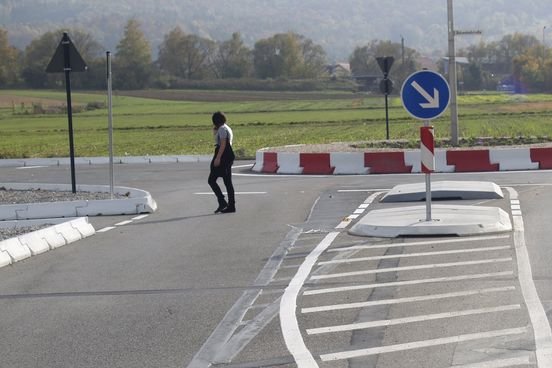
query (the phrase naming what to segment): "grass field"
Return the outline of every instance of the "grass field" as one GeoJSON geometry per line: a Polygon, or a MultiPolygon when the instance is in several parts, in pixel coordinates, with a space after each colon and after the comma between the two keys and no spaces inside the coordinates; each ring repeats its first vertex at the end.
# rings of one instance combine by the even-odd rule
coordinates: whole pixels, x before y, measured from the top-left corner
{"type": "MultiPolygon", "coordinates": [[[[200,91],[137,91],[124,94],[116,93],[113,98],[115,155],[211,154],[212,150],[212,134],[210,118],[212,112],[219,110],[226,112],[235,134],[235,148],[240,158],[253,157],[257,149],[264,147],[297,144],[372,141],[386,139],[385,114],[383,97],[339,92],[333,93],[299,93],[200,91]]],[[[60,91],[3,90],[0,95],[0,158],[43,157],[68,157],[67,116],[58,108],[65,104],[65,93],[60,91]]],[[[552,136],[552,95],[530,95],[481,94],[461,96],[458,101],[460,136],[464,138],[489,137],[541,137],[545,140],[552,136]]],[[[108,156],[107,110],[105,93],[72,93],[74,110],[83,110],[87,104],[96,105],[96,109],[75,113],[73,117],[75,152],[76,156],[108,156]]],[[[390,99],[390,139],[417,142],[420,123],[405,112],[398,97],[390,99]]],[[[434,121],[436,138],[446,139],[450,134],[449,115],[434,121]]]]}

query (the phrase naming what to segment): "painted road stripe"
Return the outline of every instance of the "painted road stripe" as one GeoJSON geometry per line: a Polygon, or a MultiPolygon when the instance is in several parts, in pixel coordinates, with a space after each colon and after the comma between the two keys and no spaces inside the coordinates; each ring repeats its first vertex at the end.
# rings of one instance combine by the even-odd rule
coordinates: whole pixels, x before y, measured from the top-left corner
{"type": "Polygon", "coordinates": [[[309,329],[307,329],[307,334],[311,335],[327,333],[342,332],[364,329],[391,326],[412,323],[429,321],[443,319],[492,313],[497,313],[522,309],[520,304],[508,305],[503,306],[459,311],[447,312],[435,314],[422,315],[418,316],[393,319],[367,322],[342,325],[333,326],[309,329]]]}
{"type": "Polygon", "coordinates": [[[521,217],[522,216],[522,212],[520,211],[515,210],[513,211],[512,212],[512,216],[516,217],[515,216],[521,217]]]}
{"type": "MultiPolygon", "coordinates": [[[[267,192],[262,192],[258,191],[260,192],[235,192],[236,195],[252,195],[263,194],[267,194],[267,192]]],[[[196,195],[216,195],[212,192],[197,192],[193,194],[196,195]]],[[[227,192],[223,192],[223,194],[227,195],[227,192]]]]}
{"type": "Polygon", "coordinates": [[[354,214],[347,217],[339,224],[336,227],[336,229],[344,229],[348,227],[354,219],[358,218],[369,206],[382,192],[376,192],[371,195],[365,200],[363,204],[361,204],[357,210],[355,210],[354,214]]]}
{"type": "Polygon", "coordinates": [[[494,247],[474,248],[468,249],[464,249],[444,251],[428,252],[419,253],[403,254],[381,256],[365,257],[335,260],[319,262],[318,265],[335,264],[339,264],[371,261],[388,259],[405,258],[417,257],[446,255],[468,253],[484,252],[489,251],[502,250],[511,249],[511,246],[498,246],[494,247]]]}
{"type": "Polygon", "coordinates": [[[132,223],[132,220],[125,220],[127,221],[123,221],[115,224],[115,226],[122,226],[132,223]]]}
{"type": "Polygon", "coordinates": [[[149,216],[149,214],[144,214],[142,215],[137,216],[133,218],[131,219],[133,220],[140,220],[145,218],[149,216]]]}
{"type": "Polygon", "coordinates": [[[434,300],[480,295],[501,292],[511,291],[515,290],[515,286],[507,286],[509,287],[491,288],[447,293],[421,296],[382,300],[352,303],[303,308],[300,312],[305,313],[311,313],[331,311],[350,309],[369,307],[384,305],[390,305],[406,303],[419,302],[434,300]]]}
{"type": "Polygon", "coordinates": [[[44,168],[49,166],[24,166],[22,167],[16,167],[17,170],[33,169],[40,168],[44,168]]]}
{"type": "Polygon", "coordinates": [[[454,368],[507,368],[511,367],[531,365],[531,356],[527,354],[519,357],[505,359],[495,360],[463,365],[455,365],[454,368]]]}
{"type": "Polygon", "coordinates": [[[500,277],[510,276],[514,275],[513,271],[502,271],[504,272],[489,273],[465,275],[446,277],[412,280],[392,282],[349,286],[306,290],[303,294],[304,296],[353,291],[376,288],[404,286],[417,285],[431,283],[451,282],[469,280],[500,277]]]}
{"type": "Polygon", "coordinates": [[[305,345],[298,323],[296,315],[297,298],[301,289],[320,255],[328,248],[339,234],[339,232],[330,232],[307,257],[285,290],[280,302],[280,310],[279,315],[281,328],[285,343],[289,351],[293,356],[298,368],[317,368],[318,366],[315,359],[305,345]]]}
{"type": "Polygon", "coordinates": [[[328,252],[339,252],[355,250],[370,249],[382,249],[398,247],[422,246],[424,245],[460,243],[466,242],[491,240],[502,239],[510,238],[510,235],[494,235],[492,236],[470,237],[456,239],[438,240],[425,241],[405,243],[397,243],[382,245],[363,245],[347,247],[339,248],[333,248],[328,250],[328,252]]]}
{"type": "MultiPolygon", "coordinates": [[[[545,311],[537,292],[533,279],[529,256],[525,241],[524,228],[524,223],[521,214],[518,216],[513,216],[514,228],[514,240],[517,257],[518,276],[522,292],[529,314],[536,344],[537,365],[542,368],[547,367],[552,367],[552,331],[545,311]]],[[[511,199],[518,200],[518,193],[512,187],[506,187],[511,199]]]]}
{"type": "Polygon", "coordinates": [[[511,207],[512,210],[521,210],[521,209],[520,205],[516,205],[512,204],[511,207]]]}
{"type": "Polygon", "coordinates": [[[326,279],[347,277],[371,274],[417,270],[441,268],[487,264],[507,262],[511,262],[513,260],[510,256],[506,258],[502,258],[479,260],[475,261],[459,262],[444,263],[420,265],[415,266],[399,267],[386,268],[351,272],[322,275],[316,275],[311,277],[312,280],[326,279]]]}
{"type": "Polygon", "coordinates": [[[96,231],[97,233],[101,233],[106,232],[110,230],[115,229],[115,227],[113,226],[108,226],[110,227],[105,227],[101,229],[96,231]]]}
{"type": "Polygon", "coordinates": [[[522,327],[520,328],[516,328],[484,332],[480,333],[468,334],[454,336],[429,340],[417,341],[409,343],[390,345],[381,347],[355,350],[321,355],[322,361],[330,361],[341,360],[374,355],[403,351],[436,346],[450,344],[456,344],[462,342],[477,340],[500,337],[523,334],[527,332],[527,327],[522,327]]]}

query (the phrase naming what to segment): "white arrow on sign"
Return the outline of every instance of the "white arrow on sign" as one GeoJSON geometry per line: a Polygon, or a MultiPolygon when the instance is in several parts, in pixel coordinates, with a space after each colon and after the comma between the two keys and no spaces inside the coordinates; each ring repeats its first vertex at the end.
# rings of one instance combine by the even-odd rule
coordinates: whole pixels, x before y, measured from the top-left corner
{"type": "Polygon", "coordinates": [[[421,86],[415,81],[414,80],[411,84],[413,88],[421,94],[428,102],[426,103],[420,103],[421,108],[439,108],[439,92],[435,87],[433,92],[433,96],[432,96],[421,86]]]}

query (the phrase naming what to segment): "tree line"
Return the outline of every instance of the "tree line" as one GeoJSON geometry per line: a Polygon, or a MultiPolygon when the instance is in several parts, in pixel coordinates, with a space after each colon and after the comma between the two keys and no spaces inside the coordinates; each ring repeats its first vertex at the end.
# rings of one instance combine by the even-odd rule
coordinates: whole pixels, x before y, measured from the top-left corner
{"type": "MultiPolygon", "coordinates": [[[[177,27],[165,35],[158,51],[157,60],[153,60],[153,53],[150,44],[136,19],[131,19],[126,24],[123,35],[116,47],[113,59],[113,85],[115,89],[126,90],[152,88],[180,88],[188,86],[197,81],[222,80],[317,80],[328,77],[326,53],[322,46],[303,36],[292,32],[280,33],[257,41],[252,48],[247,47],[239,33],[235,33],[227,40],[219,42],[188,33],[177,27]]],[[[469,62],[461,68],[459,78],[462,88],[468,90],[495,89],[498,82],[509,78],[509,82],[530,91],[552,91],[552,55],[547,47],[534,37],[520,34],[506,36],[498,42],[480,43],[458,51],[458,56],[465,56],[469,62]]],[[[62,85],[62,76],[46,74],[45,69],[61,39],[63,30],[48,32],[35,39],[23,50],[19,50],[9,44],[7,31],[0,29],[0,88],[55,88],[62,85]]],[[[375,56],[393,56],[395,60],[391,75],[398,87],[409,74],[419,69],[420,54],[415,50],[397,42],[374,40],[365,45],[356,47],[348,59],[352,75],[381,75],[375,56]]],[[[87,32],[80,30],[70,30],[69,35],[89,67],[87,73],[76,73],[72,83],[75,88],[88,89],[105,89],[105,57],[103,47],[87,32]]]]}

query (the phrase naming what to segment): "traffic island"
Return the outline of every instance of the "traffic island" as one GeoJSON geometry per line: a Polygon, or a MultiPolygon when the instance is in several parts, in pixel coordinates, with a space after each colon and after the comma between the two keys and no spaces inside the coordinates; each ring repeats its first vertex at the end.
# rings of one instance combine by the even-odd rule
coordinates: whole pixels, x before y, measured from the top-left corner
{"type": "Polygon", "coordinates": [[[502,209],[495,207],[469,206],[462,205],[433,205],[432,210],[432,220],[426,221],[426,206],[417,206],[372,210],[360,220],[349,230],[349,234],[360,236],[391,238],[403,236],[464,236],[506,232],[513,230],[509,215],[502,209]]]}

